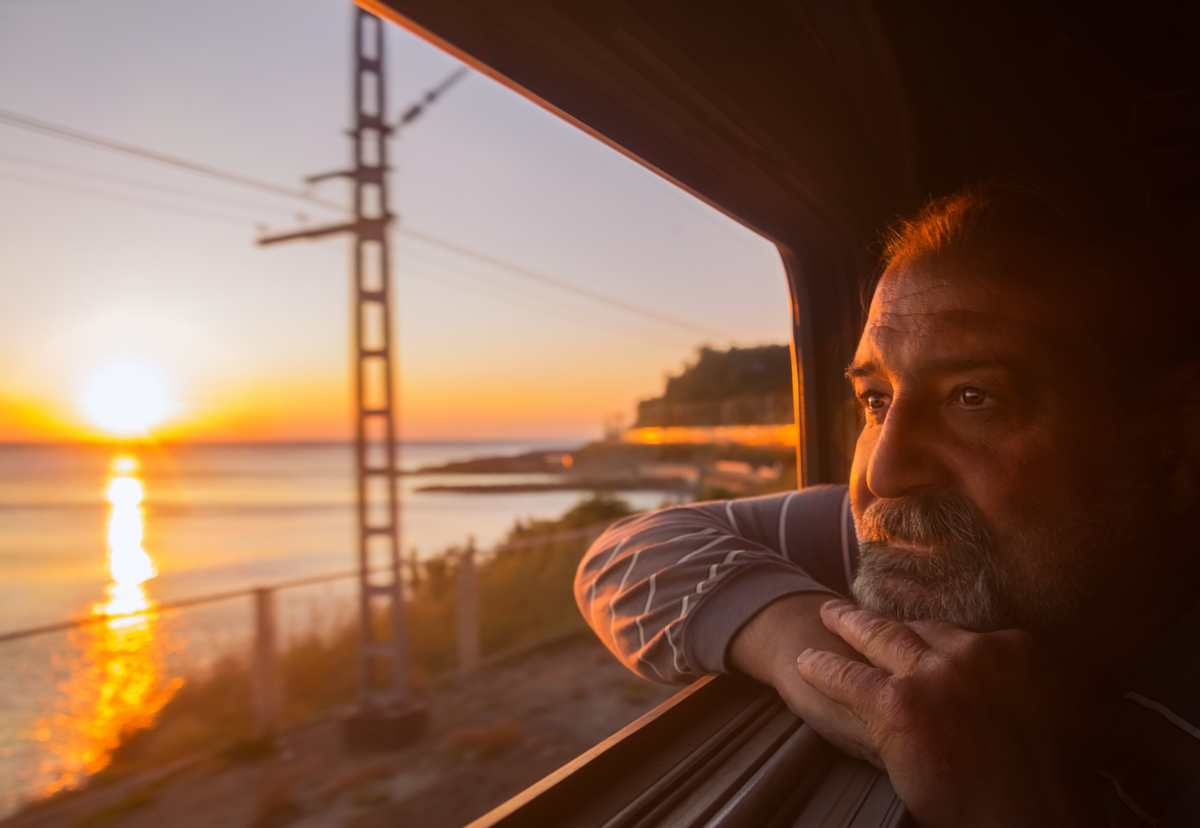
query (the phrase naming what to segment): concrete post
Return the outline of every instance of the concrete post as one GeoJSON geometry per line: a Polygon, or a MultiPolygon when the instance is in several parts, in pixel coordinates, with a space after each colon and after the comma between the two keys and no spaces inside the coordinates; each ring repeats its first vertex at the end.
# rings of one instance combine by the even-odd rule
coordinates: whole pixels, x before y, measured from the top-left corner
{"type": "Polygon", "coordinates": [[[409,584],[410,594],[414,593],[421,583],[421,563],[419,559],[417,547],[410,549],[407,561],[409,569],[409,584]]]}
{"type": "Polygon", "coordinates": [[[252,666],[254,711],[254,735],[256,739],[268,739],[274,737],[279,725],[280,690],[277,657],[277,628],[275,606],[275,591],[270,588],[259,588],[254,591],[255,611],[255,635],[252,666]]]}

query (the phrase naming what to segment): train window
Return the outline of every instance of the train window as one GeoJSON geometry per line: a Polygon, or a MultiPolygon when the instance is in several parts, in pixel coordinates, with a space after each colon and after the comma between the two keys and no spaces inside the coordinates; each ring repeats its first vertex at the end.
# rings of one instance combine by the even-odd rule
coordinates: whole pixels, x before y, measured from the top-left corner
{"type": "Polygon", "coordinates": [[[0,53],[0,206],[7,232],[3,267],[27,273],[0,309],[7,362],[0,415],[0,507],[10,515],[0,546],[24,550],[0,563],[0,660],[14,680],[0,689],[0,818],[175,822],[179,818],[269,822],[348,809],[362,820],[417,819],[426,825],[460,825],[480,816],[674,696],[677,689],[634,676],[592,639],[575,605],[571,579],[588,541],[624,515],[728,492],[756,495],[796,483],[788,282],[778,249],[759,233],[417,35],[340,2],[320,0],[307,6],[218,4],[206,10],[170,2],[148,8],[7,11],[0,53]],[[241,794],[213,793],[234,780],[241,794]]]}

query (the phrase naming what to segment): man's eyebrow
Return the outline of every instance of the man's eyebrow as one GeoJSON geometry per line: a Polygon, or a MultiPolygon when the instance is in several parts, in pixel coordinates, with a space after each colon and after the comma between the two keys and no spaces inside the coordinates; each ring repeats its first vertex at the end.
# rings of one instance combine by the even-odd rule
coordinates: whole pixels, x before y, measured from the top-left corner
{"type": "Polygon", "coordinates": [[[861,378],[880,375],[881,370],[878,364],[872,361],[856,362],[850,364],[845,371],[845,376],[850,379],[861,378]]]}

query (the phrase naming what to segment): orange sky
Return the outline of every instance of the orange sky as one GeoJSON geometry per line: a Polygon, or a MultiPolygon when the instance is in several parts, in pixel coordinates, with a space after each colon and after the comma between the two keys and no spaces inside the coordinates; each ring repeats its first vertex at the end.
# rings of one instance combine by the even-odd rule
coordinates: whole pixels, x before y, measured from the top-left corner
{"type": "MultiPolygon", "coordinates": [[[[655,395],[702,343],[722,347],[787,341],[788,313],[783,270],[771,244],[486,77],[471,73],[394,143],[393,208],[399,215],[393,272],[403,434],[412,439],[592,438],[612,415],[631,420],[637,399],[655,395]],[[472,258],[473,251],[678,320],[676,325],[651,321],[472,258]]],[[[81,395],[90,378],[119,359],[143,362],[162,376],[178,409],[152,436],[188,440],[333,440],[350,438],[348,247],[343,239],[260,248],[253,243],[264,225],[272,232],[339,219],[333,211],[0,124],[0,441],[102,439],[107,435],[82,414],[81,395]]],[[[350,6],[342,0],[212,0],[108,0],[103,4],[77,4],[64,16],[51,4],[6,4],[0,29],[0,108],[292,188],[307,174],[344,167],[348,155],[350,6]]],[[[388,28],[390,111],[397,113],[458,66],[452,58],[397,27],[388,28]]],[[[345,204],[346,192],[335,183],[320,185],[322,199],[345,204]]]]}

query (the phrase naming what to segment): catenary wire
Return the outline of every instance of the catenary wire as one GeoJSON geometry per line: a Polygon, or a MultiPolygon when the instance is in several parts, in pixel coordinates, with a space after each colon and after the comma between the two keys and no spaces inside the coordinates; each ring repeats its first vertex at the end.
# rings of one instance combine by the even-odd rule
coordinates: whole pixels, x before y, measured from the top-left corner
{"type": "Polygon", "coordinates": [[[184,188],[174,187],[101,172],[71,165],[67,165],[0,151],[0,159],[8,162],[91,179],[191,198],[248,209],[274,212],[282,214],[295,215],[295,210],[280,206],[201,192],[184,188]]]}
{"type": "Polygon", "coordinates": [[[299,190],[294,190],[262,180],[229,172],[204,164],[102,137],[5,109],[0,109],[0,122],[12,127],[40,133],[110,151],[185,170],[210,177],[292,198],[300,199],[345,213],[345,208],[299,190]]]}
{"type": "Polygon", "coordinates": [[[613,332],[613,328],[599,324],[596,316],[581,312],[579,307],[567,304],[556,297],[522,292],[509,284],[480,278],[479,274],[466,272],[444,262],[413,255],[413,250],[403,251],[398,261],[399,267],[397,274],[401,279],[416,274],[431,281],[438,281],[467,292],[475,291],[480,294],[560,320],[570,318],[573,323],[582,322],[598,329],[613,332]]]}
{"type": "MultiPolygon", "coordinates": [[[[398,247],[396,261],[397,290],[403,290],[403,280],[410,277],[454,288],[475,296],[483,295],[518,308],[561,319],[564,311],[572,314],[572,322],[585,324],[605,333],[613,333],[613,329],[598,322],[595,317],[580,313],[580,307],[564,303],[552,294],[534,295],[515,291],[511,284],[489,280],[475,273],[456,271],[452,277],[446,272],[450,265],[418,255],[416,262],[419,267],[437,269],[433,272],[412,268],[414,250],[398,247]]],[[[312,242],[319,249],[337,255],[332,246],[338,243],[336,239],[323,239],[312,242]]],[[[667,342],[651,330],[637,329],[636,333],[660,341],[667,342]]]]}
{"type": "MultiPolygon", "coordinates": [[[[280,195],[301,199],[344,212],[343,208],[310,195],[187,160],[92,135],[0,108],[0,122],[93,145],[232,182],[242,186],[253,187],[280,195]]],[[[650,320],[718,340],[726,338],[718,332],[586,289],[571,283],[427,233],[401,228],[400,232],[407,236],[507,271],[522,278],[578,295],[650,320]]]]}
{"type": "MultiPolygon", "coordinates": [[[[560,315],[565,311],[570,313],[573,320],[596,321],[597,317],[559,294],[521,292],[520,286],[484,272],[462,269],[461,265],[465,263],[461,256],[453,263],[429,257],[426,251],[417,249],[404,244],[408,239],[398,239],[397,251],[400,255],[398,261],[401,266],[400,275],[406,275],[405,267],[414,262],[427,267],[435,268],[440,272],[451,271],[458,279],[469,280],[466,284],[458,285],[463,287],[481,285],[526,300],[530,299],[549,304],[538,309],[543,313],[560,315]]],[[[671,341],[670,337],[678,334],[658,326],[643,329],[639,326],[633,330],[664,342],[671,341]]],[[[596,329],[612,332],[613,327],[595,324],[596,329]]]]}
{"type": "Polygon", "coordinates": [[[199,218],[250,227],[254,226],[254,222],[250,220],[176,206],[130,196],[58,183],[16,176],[0,172],[0,178],[18,183],[76,194],[111,201],[119,202],[199,218]]]}
{"type": "MultiPolygon", "coordinates": [[[[512,296],[451,277],[444,273],[432,273],[426,270],[417,269],[410,266],[403,271],[406,278],[416,278],[433,283],[450,287],[477,297],[484,296],[494,301],[498,301],[527,311],[559,319],[563,318],[562,313],[552,308],[540,307],[534,304],[522,301],[512,296]]],[[[579,315],[572,319],[571,325],[583,324],[605,333],[612,333],[612,329],[605,327],[586,315],[579,315]]]]}
{"type": "Polygon", "coordinates": [[[600,303],[664,324],[720,340],[725,338],[715,331],[634,305],[623,301],[576,286],[566,281],[466,247],[430,234],[401,227],[396,231],[405,236],[509,272],[519,277],[584,297],[592,301],[600,303]]]}

